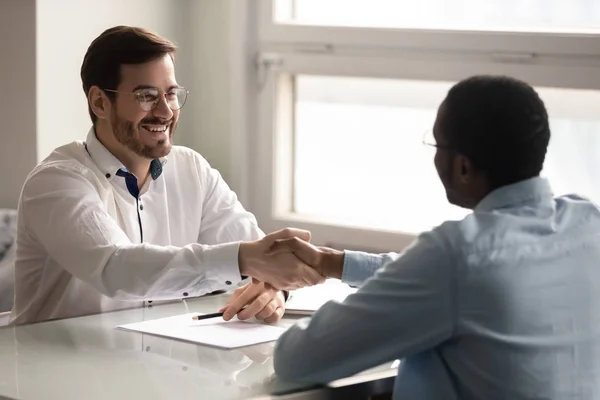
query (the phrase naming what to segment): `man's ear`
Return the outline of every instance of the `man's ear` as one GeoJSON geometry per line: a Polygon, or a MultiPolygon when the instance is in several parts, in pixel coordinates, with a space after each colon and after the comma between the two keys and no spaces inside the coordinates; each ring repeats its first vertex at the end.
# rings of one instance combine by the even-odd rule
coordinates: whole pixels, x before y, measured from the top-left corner
{"type": "Polygon", "coordinates": [[[88,93],[88,103],[93,113],[100,119],[108,119],[109,117],[108,111],[110,108],[110,101],[107,97],[105,93],[97,86],[92,86],[88,93]]]}
{"type": "Polygon", "coordinates": [[[460,179],[461,183],[467,184],[472,182],[476,173],[476,169],[474,165],[471,160],[467,157],[463,155],[458,154],[455,158],[455,169],[460,179]]]}

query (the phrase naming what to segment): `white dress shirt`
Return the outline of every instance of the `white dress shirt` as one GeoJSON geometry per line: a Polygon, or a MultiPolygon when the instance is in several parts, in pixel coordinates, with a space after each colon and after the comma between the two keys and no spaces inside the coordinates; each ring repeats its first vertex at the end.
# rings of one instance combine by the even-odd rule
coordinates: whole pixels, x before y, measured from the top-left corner
{"type": "Polygon", "coordinates": [[[17,252],[15,267],[15,299],[10,322],[21,323],[76,316],[144,305],[143,301],[168,300],[198,296],[236,284],[241,280],[238,264],[239,241],[254,240],[263,236],[253,215],[244,210],[234,193],[205,159],[191,149],[174,145],[167,159],[153,161],[151,173],[136,198],[129,191],[125,180],[135,179],[126,169],[98,140],[92,127],[85,143],[77,141],[57,149],[31,172],[24,185],[19,204],[18,217],[17,252]]]}

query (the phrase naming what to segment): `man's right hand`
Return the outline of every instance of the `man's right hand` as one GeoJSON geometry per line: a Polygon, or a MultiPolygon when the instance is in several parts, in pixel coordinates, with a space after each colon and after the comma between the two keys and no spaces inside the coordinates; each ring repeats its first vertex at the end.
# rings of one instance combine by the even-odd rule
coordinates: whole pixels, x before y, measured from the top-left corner
{"type": "Polygon", "coordinates": [[[286,253],[290,253],[300,260],[316,269],[322,276],[327,277],[341,279],[343,270],[344,258],[344,252],[326,247],[319,247],[315,246],[299,236],[289,238],[277,239],[272,244],[268,255],[282,255],[286,253]]]}
{"type": "Polygon", "coordinates": [[[257,241],[241,243],[239,251],[239,261],[240,271],[242,275],[250,276],[261,282],[267,283],[279,290],[291,290],[313,285],[324,282],[325,277],[316,270],[287,251],[276,254],[267,254],[276,241],[297,237],[306,241],[310,241],[310,232],[303,230],[291,228],[287,228],[272,233],[257,241]]]}

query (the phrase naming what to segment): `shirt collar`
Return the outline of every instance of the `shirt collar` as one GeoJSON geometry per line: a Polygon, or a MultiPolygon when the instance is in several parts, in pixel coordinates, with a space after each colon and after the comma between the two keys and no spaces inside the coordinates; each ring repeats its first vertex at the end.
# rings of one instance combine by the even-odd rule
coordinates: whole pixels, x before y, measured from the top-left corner
{"type": "MultiPolygon", "coordinates": [[[[112,180],[118,170],[122,170],[128,172],[127,168],[123,164],[97,139],[94,127],[92,127],[88,133],[85,144],[87,151],[94,162],[103,173],[108,180],[112,180]]],[[[162,174],[162,170],[167,161],[166,156],[162,159],[153,159],[150,166],[150,174],[153,180],[156,180],[162,174]]]]}
{"type": "Polygon", "coordinates": [[[529,202],[542,200],[546,198],[553,198],[554,196],[549,183],[546,178],[537,177],[532,178],[498,188],[490,193],[479,202],[474,209],[474,211],[490,211],[496,209],[503,208],[529,202]]]}

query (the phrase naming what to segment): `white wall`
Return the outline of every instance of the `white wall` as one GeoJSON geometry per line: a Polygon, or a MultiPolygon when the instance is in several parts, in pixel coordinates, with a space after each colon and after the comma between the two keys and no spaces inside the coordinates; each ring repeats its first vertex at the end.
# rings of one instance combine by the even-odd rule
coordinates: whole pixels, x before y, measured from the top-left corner
{"type": "MultiPolygon", "coordinates": [[[[91,41],[107,28],[117,25],[140,26],[154,31],[178,44],[180,48],[176,61],[176,70],[178,81],[184,85],[189,81],[192,70],[189,63],[191,42],[189,25],[184,22],[189,12],[189,0],[37,0],[37,113],[38,129],[37,152],[38,161],[44,158],[55,148],[71,141],[84,139],[91,124],[87,109],[86,99],[82,89],[80,74],[81,62],[91,41]]],[[[183,113],[176,140],[180,144],[189,145],[189,125],[185,113],[183,113]]]]}
{"type": "Polygon", "coordinates": [[[202,154],[214,168],[218,169],[232,189],[236,192],[244,205],[248,206],[249,191],[247,187],[247,159],[248,133],[255,120],[248,102],[257,99],[251,91],[256,90],[253,61],[255,49],[255,34],[252,22],[255,0],[192,0],[188,22],[194,42],[192,49],[193,65],[194,70],[191,86],[194,90],[188,114],[193,107],[192,123],[193,127],[190,146],[202,154]]]}
{"type": "Polygon", "coordinates": [[[225,161],[228,156],[229,140],[228,136],[229,106],[229,94],[227,88],[229,73],[228,53],[229,37],[227,16],[228,10],[228,1],[218,0],[192,1],[188,23],[191,29],[191,34],[195,39],[195,45],[192,51],[193,62],[195,69],[191,84],[193,90],[190,107],[183,112],[189,113],[193,108],[192,120],[195,131],[191,145],[204,156],[226,176],[228,167],[225,161]]]}
{"type": "Polygon", "coordinates": [[[228,87],[229,71],[229,29],[228,16],[229,2],[225,0],[203,0],[191,2],[191,6],[189,24],[191,28],[191,34],[195,39],[195,45],[192,51],[193,63],[195,67],[194,74],[190,83],[193,90],[190,107],[183,112],[189,113],[193,109],[192,119],[195,132],[190,145],[204,156],[225,177],[229,177],[229,151],[230,147],[229,132],[229,105],[230,99],[228,87]]]}
{"type": "Polygon", "coordinates": [[[1,0],[0,5],[0,89],[0,118],[2,122],[0,130],[0,208],[15,208],[23,181],[36,162],[36,109],[35,92],[36,88],[35,57],[35,0],[1,0]]]}

